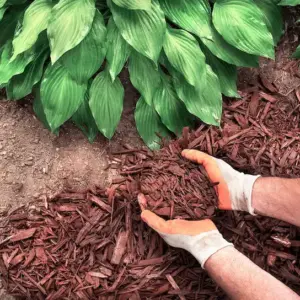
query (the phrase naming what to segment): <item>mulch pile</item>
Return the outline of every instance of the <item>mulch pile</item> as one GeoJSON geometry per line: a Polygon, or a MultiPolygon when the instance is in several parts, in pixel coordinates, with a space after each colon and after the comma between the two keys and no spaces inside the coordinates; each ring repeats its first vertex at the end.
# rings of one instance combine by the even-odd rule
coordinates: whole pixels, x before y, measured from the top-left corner
{"type": "Polygon", "coordinates": [[[216,209],[216,197],[213,186],[218,183],[210,183],[202,168],[181,158],[180,153],[183,148],[196,148],[224,159],[239,170],[257,174],[291,177],[300,177],[300,154],[299,103],[292,106],[279,101],[276,88],[265,80],[259,90],[252,88],[243,92],[243,99],[225,103],[221,129],[203,126],[194,132],[184,131],[182,138],[164,146],[162,150],[154,153],[146,149],[133,149],[129,147],[111,156],[111,167],[117,168],[123,177],[114,180],[113,185],[106,189],[96,188],[76,193],[66,192],[40,202],[35,202],[2,214],[0,222],[0,272],[2,276],[2,283],[9,294],[35,299],[221,299],[224,295],[193,258],[184,251],[167,247],[159,236],[142,222],[136,197],[139,192],[145,193],[151,209],[164,217],[171,218],[198,219],[212,217],[227,240],[233,242],[235,246],[257,264],[284,282],[300,295],[300,229],[281,221],[234,212],[221,212],[216,209]]]}

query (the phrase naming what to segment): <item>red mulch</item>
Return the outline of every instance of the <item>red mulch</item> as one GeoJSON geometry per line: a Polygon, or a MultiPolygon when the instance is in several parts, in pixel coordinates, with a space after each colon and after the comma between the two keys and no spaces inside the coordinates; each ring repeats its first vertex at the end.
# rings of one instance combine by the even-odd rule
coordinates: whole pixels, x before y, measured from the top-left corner
{"type": "Polygon", "coordinates": [[[209,182],[203,169],[182,159],[179,154],[182,148],[196,148],[226,160],[239,170],[258,174],[300,178],[299,125],[299,103],[286,105],[276,93],[276,88],[264,80],[264,88],[261,92],[253,88],[243,92],[243,99],[229,102],[225,105],[221,129],[203,126],[191,134],[186,129],[182,138],[167,145],[161,151],[153,153],[146,149],[127,149],[112,156],[112,163],[124,177],[115,180],[113,185],[107,189],[96,188],[92,190],[76,193],[64,193],[43,202],[35,202],[12,211],[3,213],[0,222],[0,270],[4,287],[9,294],[36,299],[221,299],[224,295],[193,258],[184,251],[170,248],[150,229],[140,219],[140,210],[135,197],[140,190],[147,195],[148,203],[156,213],[169,218],[195,219],[212,217],[226,238],[253,261],[288,285],[300,295],[300,229],[283,222],[265,217],[254,217],[244,213],[222,212],[215,209],[216,197],[213,187],[214,183],[209,182]]]}

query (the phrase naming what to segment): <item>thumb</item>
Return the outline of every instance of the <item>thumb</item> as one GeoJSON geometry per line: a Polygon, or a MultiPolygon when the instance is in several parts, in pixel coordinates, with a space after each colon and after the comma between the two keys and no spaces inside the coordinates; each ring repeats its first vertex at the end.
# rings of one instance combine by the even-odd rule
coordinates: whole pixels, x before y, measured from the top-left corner
{"type": "Polygon", "coordinates": [[[158,216],[154,213],[148,210],[144,210],[141,215],[142,220],[150,226],[151,228],[160,233],[165,233],[167,230],[167,223],[165,220],[158,216]]]}

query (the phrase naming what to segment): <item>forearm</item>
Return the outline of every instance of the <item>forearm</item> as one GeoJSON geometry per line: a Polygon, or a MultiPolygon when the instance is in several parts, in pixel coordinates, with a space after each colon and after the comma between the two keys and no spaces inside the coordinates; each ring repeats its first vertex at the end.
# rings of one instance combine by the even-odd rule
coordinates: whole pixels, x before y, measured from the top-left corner
{"type": "Polygon", "coordinates": [[[270,178],[261,178],[257,179],[253,187],[252,198],[252,204],[256,213],[259,214],[268,216],[288,222],[297,226],[300,226],[300,179],[290,179],[274,178],[268,177],[270,178]]]}
{"type": "Polygon", "coordinates": [[[224,290],[231,299],[245,299],[258,300],[262,299],[266,300],[281,299],[287,299],[291,300],[295,299],[299,300],[299,297],[293,291],[269,274],[258,267],[242,254],[232,247],[226,247],[217,252],[210,257],[205,264],[205,268],[218,285],[224,290]]]}

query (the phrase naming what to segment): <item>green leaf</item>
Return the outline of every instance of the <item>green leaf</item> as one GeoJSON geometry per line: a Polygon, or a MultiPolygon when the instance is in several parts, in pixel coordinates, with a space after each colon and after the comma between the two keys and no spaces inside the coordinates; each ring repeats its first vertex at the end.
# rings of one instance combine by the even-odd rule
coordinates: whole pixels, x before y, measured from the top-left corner
{"type": "Polygon", "coordinates": [[[49,55],[48,51],[42,51],[36,58],[36,59],[27,66],[22,74],[14,76],[9,82],[7,86],[7,93],[8,99],[18,100],[30,94],[34,85],[39,82],[42,76],[43,72],[43,67],[45,62],[49,55]]]}
{"type": "Polygon", "coordinates": [[[285,6],[293,6],[300,5],[300,0],[281,0],[278,5],[285,6]]]}
{"type": "Polygon", "coordinates": [[[12,53],[12,43],[8,42],[3,48],[1,55],[0,62],[0,84],[7,83],[14,76],[23,73],[27,65],[35,59],[37,55],[33,49],[30,50],[20,55],[13,61],[11,61],[12,53]]]}
{"type": "Polygon", "coordinates": [[[190,34],[184,30],[174,29],[168,29],[163,47],[164,50],[169,61],[176,70],[183,74],[186,79],[191,85],[195,86],[201,82],[205,82],[206,78],[206,72],[205,57],[199,46],[197,40],[190,34]]]}
{"type": "Polygon", "coordinates": [[[8,7],[3,7],[1,8],[0,9],[0,21],[1,21],[8,7]]]}
{"type": "Polygon", "coordinates": [[[113,2],[117,5],[127,9],[136,10],[136,9],[143,10],[150,10],[151,8],[151,0],[113,0],[113,2]]]}
{"type": "Polygon", "coordinates": [[[299,45],[296,50],[293,54],[292,56],[293,58],[297,58],[300,59],[300,45],[299,45]]]}
{"type": "Polygon", "coordinates": [[[271,0],[254,0],[254,1],[259,8],[260,8],[264,15],[265,22],[269,30],[272,34],[275,46],[278,43],[283,33],[283,22],[281,9],[278,5],[277,6],[275,1],[271,0]]]}
{"type": "Polygon", "coordinates": [[[213,23],[217,30],[227,42],[241,50],[250,54],[259,55],[271,58],[274,58],[274,43],[273,38],[266,25],[264,20],[264,16],[260,9],[255,4],[252,0],[217,0],[214,6],[213,15],[213,23]]]}
{"type": "Polygon", "coordinates": [[[86,83],[95,73],[99,69],[103,62],[105,57],[106,51],[106,33],[107,33],[103,18],[100,12],[97,10],[95,14],[94,20],[90,31],[83,41],[77,46],[63,55],[60,60],[60,62],[63,66],[67,68],[72,78],[79,82],[86,83]]]}
{"type": "Polygon", "coordinates": [[[93,116],[99,129],[104,136],[111,139],[113,135],[120,120],[123,107],[124,89],[119,79],[117,77],[113,83],[108,71],[104,71],[99,73],[94,80],[90,89],[90,100],[89,104],[93,116]]]}
{"type": "Polygon", "coordinates": [[[10,40],[13,38],[15,32],[16,26],[24,11],[24,7],[22,5],[22,7],[12,10],[8,10],[6,14],[3,17],[0,23],[1,32],[0,37],[0,49],[10,40]]]}
{"type": "Polygon", "coordinates": [[[155,109],[160,116],[163,123],[169,130],[173,132],[177,135],[181,134],[183,128],[191,125],[191,121],[190,116],[183,102],[179,100],[177,96],[171,81],[167,76],[163,75],[162,79],[163,79],[161,84],[154,95],[153,102],[155,109]]]}
{"type": "Polygon", "coordinates": [[[211,33],[210,27],[211,17],[211,11],[210,6],[207,0],[182,0],[178,1],[170,0],[159,0],[161,8],[169,19],[174,23],[186,30],[196,34],[200,37],[212,38],[211,33]]]}
{"type": "Polygon", "coordinates": [[[80,128],[82,131],[87,137],[90,143],[93,143],[98,133],[98,129],[94,119],[91,112],[89,105],[89,92],[87,91],[85,95],[85,99],[79,108],[72,117],[72,121],[76,124],[76,126],[80,128]]]}
{"type": "Polygon", "coordinates": [[[160,148],[161,137],[169,137],[169,132],[162,122],[159,116],[155,110],[152,105],[148,105],[144,99],[140,98],[136,105],[135,116],[136,126],[139,133],[146,145],[152,150],[156,150],[160,148]]]}
{"type": "Polygon", "coordinates": [[[212,39],[202,38],[201,41],[213,54],[222,60],[226,62],[237,66],[250,67],[258,67],[259,65],[258,56],[256,56],[243,52],[226,42],[221,35],[217,32],[215,28],[211,24],[211,33],[213,37],[212,39]]]}
{"type": "Polygon", "coordinates": [[[172,74],[174,79],[174,85],[178,96],[185,104],[188,111],[199,118],[204,122],[208,124],[219,126],[220,125],[222,110],[222,98],[220,86],[218,78],[209,66],[207,66],[207,84],[202,87],[194,87],[190,85],[186,82],[181,74],[177,72],[172,74]]]}
{"type": "Polygon", "coordinates": [[[148,105],[152,105],[154,95],[161,82],[160,74],[156,68],[153,62],[144,56],[133,50],[129,60],[129,68],[130,80],[133,85],[140,93],[148,105]]]}
{"type": "MultiPolygon", "coordinates": [[[[51,131],[51,129],[48,123],[41,100],[40,93],[40,89],[41,88],[37,87],[34,92],[34,96],[33,109],[38,119],[43,123],[44,127],[51,131]]],[[[54,134],[58,136],[59,132],[59,128],[57,128],[54,132],[54,134]]]]}
{"type": "Polygon", "coordinates": [[[25,12],[24,16],[22,29],[18,35],[14,38],[13,43],[14,52],[12,59],[13,61],[19,54],[24,52],[29,49],[34,45],[37,40],[40,33],[47,28],[48,22],[51,15],[51,11],[53,6],[52,0],[34,0],[25,12]]]}
{"type": "Polygon", "coordinates": [[[166,23],[163,12],[160,8],[156,1],[152,1],[152,6],[151,10],[130,10],[119,7],[113,3],[111,3],[111,8],[114,20],[123,37],[134,49],[155,62],[157,61],[162,48],[166,31],[166,23]]]}
{"type": "Polygon", "coordinates": [[[45,114],[49,125],[52,131],[54,131],[59,127],[73,115],[77,110],[83,101],[85,93],[87,88],[87,84],[81,84],[72,79],[67,70],[67,69],[58,63],[53,66],[49,65],[44,75],[41,85],[41,99],[45,114]]]}
{"type": "Polygon", "coordinates": [[[94,0],[61,0],[58,4],[53,7],[52,14],[48,27],[48,35],[50,43],[52,64],[54,64],[63,54],[77,46],[88,34],[92,26],[96,9],[94,0]]]}
{"type": "Polygon", "coordinates": [[[7,0],[0,0],[0,8],[1,8],[6,4],[7,0]]]}
{"type": "Polygon", "coordinates": [[[232,97],[240,98],[240,95],[238,94],[236,82],[237,82],[237,70],[236,66],[232,65],[229,64],[221,60],[220,60],[216,57],[207,49],[203,48],[204,52],[206,56],[207,62],[211,67],[213,71],[217,76],[219,80],[221,91],[225,96],[232,97]]]}
{"type": "Polygon", "coordinates": [[[116,77],[122,70],[131,52],[131,47],[123,38],[112,17],[109,20],[107,28],[107,52],[106,57],[108,64],[108,69],[113,81],[114,81],[116,77]]]}
{"type": "Polygon", "coordinates": [[[231,64],[248,67],[249,66],[254,67],[258,66],[258,58],[252,55],[242,52],[226,42],[218,33],[212,25],[211,10],[207,0],[182,0],[178,1],[170,0],[159,0],[161,7],[168,18],[174,23],[186,30],[198,36],[201,40],[210,50],[217,57],[231,64]]]}

